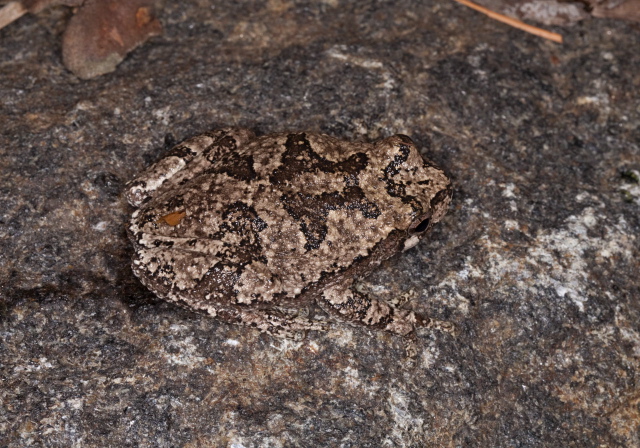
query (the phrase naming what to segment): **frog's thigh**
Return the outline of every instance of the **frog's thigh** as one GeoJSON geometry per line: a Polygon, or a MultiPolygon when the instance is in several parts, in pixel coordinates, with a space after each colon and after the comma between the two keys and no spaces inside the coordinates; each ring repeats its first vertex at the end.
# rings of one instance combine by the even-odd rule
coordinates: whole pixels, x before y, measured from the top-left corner
{"type": "Polygon", "coordinates": [[[347,285],[342,284],[329,287],[323,291],[319,305],[326,311],[337,315],[346,320],[364,325],[380,328],[401,335],[405,335],[413,331],[414,327],[423,325],[423,319],[411,311],[396,308],[386,302],[370,298],[366,295],[350,289],[347,285]]]}
{"type": "Polygon", "coordinates": [[[202,134],[187,140],[175,146],[159,160],[139,174],[137,178],[127,184],[126,198],[133,206],[139,206],[146,200],[178,174],[184,172],[187,165],[215,141],[216,135],[212,133],[210,134],[202,134]]]}
{"type": "Polygon", "coordinates": [[[308,331],[326,331],[328,327],[327,323],[320,321],[315,321],[305,317],[299,316],[294,316],[282,313],[275,309],[268,310],[264,309],[239,306],[222,305],[216,308],[215,315],[225,321],[231,323],[238,323],[256,328],[263,332],[279,337],[292,338],[296,338],[308,331]]]}
{"type": "Polygon", "coordinates": [[[254,137],[253,132],[243,129],[235,129],[231,128],[212,131],[201,134],[186,140],[175,146],[159,160],[148,168],[127,185],[126,198],[132,205],[139,206],[156,192],[174,185],[181,185],[186,181],[200,174],[209,167],[213,160],[208,160],[207,153],[211,153],[218,156],[222,153],[241,146],[254,137]]]}

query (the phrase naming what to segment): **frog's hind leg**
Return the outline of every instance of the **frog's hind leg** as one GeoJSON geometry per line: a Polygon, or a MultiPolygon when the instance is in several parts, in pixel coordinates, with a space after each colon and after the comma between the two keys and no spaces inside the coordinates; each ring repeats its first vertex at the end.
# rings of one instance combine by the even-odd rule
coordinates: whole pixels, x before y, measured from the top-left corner
{"type": "Polygon", "coordinates": [[[363,325],[381,329],[404,336],[408,335],[417,327],[423,327],[437,329],[448,332],[454,331],[452,325],[447,322],[437,321],[408,310],[397,308],[387,302],[370,298],[366,295],[353,290],[342,285],[333,285],[323,290],[318,301],[319,306],[327,312],[338,316],[344,320],[363,325]]]}
{"type": "Polygon", "coordinates": [[[131,205],[138,207],[152,197],[160,194],[165,191],[174,189],[202,173],[226,153],[233,151],[254,137],[253,132],[243,129],[220,129],[195,136],[175,146],[159,160],[149,167],[135,179],[128,183],[126,187],[125,196],[131,205]]]}

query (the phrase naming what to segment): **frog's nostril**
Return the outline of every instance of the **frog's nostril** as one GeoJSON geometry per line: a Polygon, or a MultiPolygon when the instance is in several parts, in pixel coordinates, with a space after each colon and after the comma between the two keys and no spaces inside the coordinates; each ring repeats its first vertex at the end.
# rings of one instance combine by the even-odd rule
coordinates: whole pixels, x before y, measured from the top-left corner
{"type": "Polygon", "coordinates": [[[427,218],[425,219],[413,229],[414,232],[419,233],[425,231],[429,226],[431,220],[429,219],[431,218],[427,218]]]}

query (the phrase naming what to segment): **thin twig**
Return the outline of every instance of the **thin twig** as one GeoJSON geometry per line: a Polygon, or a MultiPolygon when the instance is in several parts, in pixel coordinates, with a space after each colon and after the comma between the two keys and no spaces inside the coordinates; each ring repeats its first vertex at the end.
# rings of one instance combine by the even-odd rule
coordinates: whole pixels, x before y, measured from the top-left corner
{"type": "Polygon", "coordinates": [[[455,1],[478,11],[488,16],[493,19],[500,21],[514,27],[530,33],[550,40],[558,43],[562,43],[563,39],[560,34],[548,31],[532,26],[520,21],[498,13],[467,0],[455,0],[455,1]]]}
{"type": "Polygon", "coordinates": [[[20,1],[12,1],[0,9],[0,30],[19,18],[27,12],[27,11],[22,5],[20,1]]]}

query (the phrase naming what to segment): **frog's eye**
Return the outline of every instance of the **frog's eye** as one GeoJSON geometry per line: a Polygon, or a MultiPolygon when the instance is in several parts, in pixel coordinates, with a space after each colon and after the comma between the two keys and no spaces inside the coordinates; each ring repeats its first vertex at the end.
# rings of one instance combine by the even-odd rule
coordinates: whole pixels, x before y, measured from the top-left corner
{"type": "Polygon", "coordinates": [[[419,233],[423,232],[428,229],[430,222],[430,217],[428,217],[421,221],[417,226],[412,229],[414,233],[419,233]]]}

